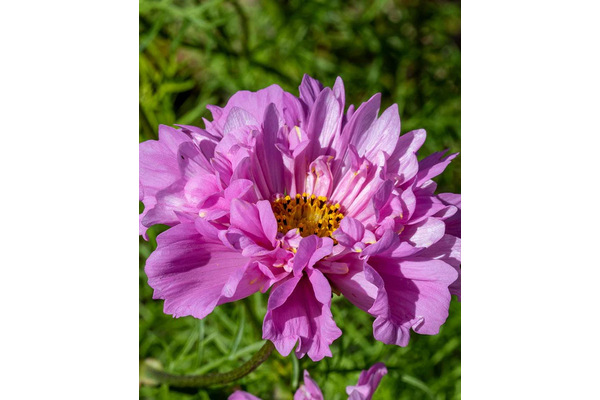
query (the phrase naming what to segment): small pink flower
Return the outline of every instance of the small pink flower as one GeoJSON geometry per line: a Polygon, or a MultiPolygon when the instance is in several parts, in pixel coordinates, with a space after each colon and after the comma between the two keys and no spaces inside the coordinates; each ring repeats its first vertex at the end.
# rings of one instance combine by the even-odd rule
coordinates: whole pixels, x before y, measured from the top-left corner
{"type": "Polygon", "coordinates": [[[181,125],[181,129],[159,126],[159,140],[140,143],[140,199],[146,207],[140,217],[140,232],[145,238],[147,226],[163,223],[172,227],[157,237],[158,249],[148,258],[145,269],[156,298],[165,300],[164,313],[205,318],[216,306],[271,289],[262,337],[271,340],[282,355],[288,355],[294,347],[297,357],[309,356],[314,362],[331,355],[330,344],[341,335],[330,310],[332,292],[343,295],[356,306],[374,316],[374,337],[387,344],[407,345],[410,330],[424,334],[436,334],[447,318],[451,293],[460,296],[460,194],[434,194],[437,185],[431,180],[442,172],[457,154],[435,153],[418,162],[416,154],[426,138],[424,129],[400,135],[400,121],[396,104],[391,106],[378,117],[381,95],[377,94],[357,109],[351,105],[345,114],[344,85],[339,77],[333,88],[323,88],[319,82],[305,75],[298,98],[274,85],[257,92],[242,91],[235,94],[224,108],[209,106],[215,120],[205,122],[205,129],[181,125]]]}
{"type": "MultiPolygon", "coordinates": [[[[370,400],[377,388],[383,376],[387,374],[387,369],[383,363],[377,363],[368,370],[361,372],[357,385],[348,386],[346,390],[349,400],[370,400]]],[[[304,374],[304,382],[294,394],[294,400],[323,400],[323,395],[317,383],[310,377],[309,373],[305,369],[304,374]]],[[[260,400],[260,398],[243,391],[235,391],[227,400],[260,400]]]]}

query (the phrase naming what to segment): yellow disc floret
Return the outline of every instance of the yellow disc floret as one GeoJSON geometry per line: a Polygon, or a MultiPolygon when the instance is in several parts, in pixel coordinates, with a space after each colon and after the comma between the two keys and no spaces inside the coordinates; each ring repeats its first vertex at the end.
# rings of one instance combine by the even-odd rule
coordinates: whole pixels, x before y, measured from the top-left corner
{"type": "Polygon", "coordinates": [[[304,237],[315,234],[320,237],[331,237],[332,233],[339,227],[339,223],[344,216],[340,211],[340,204],[329,204],[327,197],[311,195],[304,193],[302,195],[298,194],[294,197],[287,196],[278,198],[272,203],[272,208],[276,218],[279,232],[286,234],[289,230],[297,228],[301,236],[304,237]]]}

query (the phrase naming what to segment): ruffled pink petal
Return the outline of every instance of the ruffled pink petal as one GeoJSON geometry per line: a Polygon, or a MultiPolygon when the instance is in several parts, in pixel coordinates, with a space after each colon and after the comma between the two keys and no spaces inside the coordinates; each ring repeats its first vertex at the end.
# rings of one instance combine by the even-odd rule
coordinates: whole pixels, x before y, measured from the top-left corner
{"type": "Polygon", "coordinates": [[[252,181],[244,179],[237,179],[231,181],[230,185],[223,191],[215,193],[203,199],[199,204],[199,217],[211,220],[216,220],[230,213],[231,206],[231,202],[235,199],[243,200],[247,202],[253,203],[257,201],[256,195],[252,181]]]}
{"type": "Polygon", "coordinates": [[[329,347],[334,340],[341,336],[341,331],[334,322],[330,311],[331,295],[331,289],[327,280],[320,271],[309,269],[306,275],[293,277],[275,287],[270,296],[268,304],[268,310],[263,323],[263,339],[271,340],[282,356],[287,356],[297,342],[296,356],[300,358],[307,354],[314,361],[318,361],[327,356],[332,357],[329,347]]]}
{"type": "Polygon", "coordinates": [[[139,144],[139,169],[140,201],[143,201],[145,207],[143,215],[140,218],[140,234],[143,234],[146,239],[145,232],[150,225],[142,224],[143,217],[153,208],[156,203],[156,193],[170,186],[181,177],[177,156],[179,145],[185,142],[191,142],[191,138],[179,130],[163,125],[159,125],[159,141],[149,140],[139,144]]]}
{"type": "Polygon", "coordinates": [[[312,268],[318,261],[332,253],[333,247],[333,240],[327,236],[322,238],[315,235],[311,235],[306,237],[302,238],[297,249],[297,252],[293,260],[293,270],[295,275],[300,275],[304,269],[312,268]]]}
{"type": "Polygon", "coordinates": [[[334,238],[342,245],[348,248],[353,248],[356,243],[362,241],[365,233],[365,228],[361,222],[351,217],[346,217],[341,220],[339,227],[333,234],[334,238]]]}
{"type": "Polygon", "coordinates": [[[221,191],[220,181],[213,175],[204,174],[191,176],[189,180],[181,179],[156,194],[156,203],[154,207],[148,211],[142,221],[143,225],[150,226],[156,224],[163,224],[172,226],[182,221],[182,216],[187,216],[187,219],[192,219],[197,216],[200,210],[199,206],[208,199],[221,191]]]}
{"type": "Polygon", "coordinates": [[[303,193],[306,179],[306,173],[308,165],[307,158],[307,154],[308,148],[311,143],[306,132],[300,127],[296,126],[288,132],[288,148],[280,143],[276,145],[277,149],[282,153],[284,168],[283,175],[288,192],[292,197],[297,193],[303,193]]]}
{"type": "Polygon", "coordinates": [[[305,369],[304,374],[304,383],[300,385],[300,386],[294,395],[294,400],[323,400],[323,395],[317,383],[310,377],[309,373],[305,369]]]}
{"type": "Polygon", "coordinates": [[[161,141],[150,140],[140,143],[139,148],[139,180],[144,196],[153,196],[160,190],[165,188],[180,178],[180,175],[177,158],[178,144],[191,140],[186,135],[174,129],[161,125],[159,129],[161,139],[166,138],[170,139],[167,143],[164,139],[161,141]],[[169,137],[170,132],[174,138],[169,137]]]}
{"type": "Polygon", "coordinates": [[[158,247],[147,260],[145,269],[149,285],[154,288],[153,299],[165,299],[164,312],[177,317],[190,315],[202,319],[211,312],[217,304],[239,299],[256,292],[266,280],[256,265],[239,253],[218,242],[207,242],[197,231],[194,224],[187,223],[178,225],[164,232],[157,237],[158,247]]]}
{"type": "Polygon", "coordinates": [[[451,235],[444,235],[442,239],[430,247],[426,248],[415,254],[413,258],[422,260],[435,259],[441,260],[449,264],[457,271],[458,275],[457,279],[449,286],[450,293],[457,296],[459,301],[461,300],[461,271],[460,267],[461,263],[461,239],[451,235]]]}
{"type": "Polygon", "coordinates": [[[445,321],[448,315],[448,309],[451,296],[448,288],[458,277],[456,270],[448,264],[439,260],[414,260],[396,259],[388,257],[376,256],[370,258],[365,269],[367,279],[379,288],[377,298],[369,312],[377,317],[374,323],[374,335],[376,339],[388,344],[407,345],[409,340],[409,332],[411,328],[417,333],[433,335],[439,333],[439,328],[445,321]]]}
{"type": "Polygon", "coordinates": [[[144,213],[144,217],[141,222],[147,227],[157,224],[161,224],[173,226],[181,222],[176,212],[192,215],[196,213],[198,209],[193,205],[187,202],[184,191],[186,182],[183,180],[179,180],[167,188],[162,190],[157,193],[155,206],[151,209],[144,213]]]}
{"type": "Polygon", "coordinates": [[[381,380],[387,373],[387,369],[383,363],[377,363],[367,370],[361,372],[357,385],[348,386],[345,392],[349,395],[348,400],[371,400],[374,393],[379,385],[381,380]]]}
{"type": "Polygon", "coordinates": [[[183,132],[190,136],[195,144],[198,144],[206,140],[216,143],[218,143],[221,138],[211,133],[204,129],[194,126],[178,124],[175,124],[176,126],[181,127],[183,132]]]}
{"type": "Polygon", "coordinates": [[[347,143],[351,143],[358,149],[365,141],[364,135],[371,127],[378,115],[381,103],[381,94],[378,93],[374,95],[367,101],[361,104],[357,110],[353,113],[343,131],[342,136],[348,138],[347,143]]]}
{"type": "Polygon", "coordinates": [[[351,155],[352,163],[352,167],[347,170],[332,194],[332,201],[339,203],[342,207],[346,216],[349,216],[357,219],[364,223],[375,216],[375,212],[372,202],[373,198],[385,182],[382,178],[383,167],[380,165],[375,165],[365,158],[357,155],[355,149],[350,144],[348,151],[351,155]]]}
{"type": "Polygon", "coordinates": [[[421,221],[447,208],[445,204],[435,196],[425,195],[419,190],[415,190],[414,192],[416,199],[416,205],[415,209],[410,218],[410,223],[416,223],[421,221]]]}
{"type": "Polygon", "coordinates": [[[387,230],[377,242],[365,248],[365,249],[362,253],[363,257],[369,256],[373,256],[382,254],[386,254],[392,251],[398,246],[399,242],[399,236],[393,231],[387,230]]]}
{"type": "Polygon", "coordinates": [[[461,236],[461,194],[446,193],[438,194],[438,198],[445,204],[448,205],[452,205],[458,208],[458,212],[453,215],[444,221],[446,224],[446,233],[447,233],[460,238],[461,236]]]}
{"type": "Polygon", "coordinates": [[[353,304],[366,312],[371,308],[377,296],[378,288],[366,278],[364,270],[364,260],[360,259],[354,254],[347,254],[334,261],[325,260],[320,262],[317,267],[320,271],[327,271],[327,277],[331,284],[336,289],[353,304]]]}
{"type": "Polygon", "coordinates": [[[401,211],[401,221],[406,224],[411,218],[416,208],[417,202],[416,197],[411,187],[408,187],[400,192],[400,198],[399,196],[400,201],[401,211]]]}

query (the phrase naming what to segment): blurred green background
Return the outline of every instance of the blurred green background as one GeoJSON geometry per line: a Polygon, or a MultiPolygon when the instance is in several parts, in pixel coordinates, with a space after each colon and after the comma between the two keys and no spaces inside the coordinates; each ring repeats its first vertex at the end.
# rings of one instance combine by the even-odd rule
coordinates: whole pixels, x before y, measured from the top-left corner
{"type": "MultiPolygon", "coordinates": [[[[158,124],[187,124],[203,126],[202,117],[210,119],[206,104],[225,105],[229,97],[238,90],[258,90],[275,82],[294,95],[305,72],[331,87],[338,75],[344,79],[347,104],[359,105],[376,92],[382,92],[382,110],[395,102],[399,105],[403,133],[416,128],[426,128],[428,137],[419,157],[448,147],[453,152],[460,151],[460,2],[440,1],[242,1],[172,1],[139,0],[140,141],[156,139],[158,124]]],[[[299,361],[292,356],[285,358],[274,352],[268,361],[242,380],[228,386],[206,390],[176,391],[166,386],[140,386],[140,399],[223,399],[237,389],[246,390],[264,399],[291,399],[306,368],[321,387],[327,400],[346,399],[345,387],[356,383],[360,371],[379,361],[385,362],[389,370],[373,399],[460,399],[460,303],[453,299],[448,320],[437,336],[413,335],[407,348],[385,345],[372,339],[372,318],[353,306],[342,297],[333,296],[332,307],[334,318],[344,335],[332,345],[333,358],[315,364],[306,357],[299,361]]],[[[146,259],[155,247],[155,236],[164,228],[155,227],[150,230],[150,242],[140,239],[140,360],[155,358],[170,372],[184,374],[220,372],[235,368],[260,348],[262,319],[265,313],[267,295],[257,294],[243,301],[220,306],[202,321],[189,317],[175,319],[162,313],[163,301],[154,301],[143,270],[146,259]]],[[[450,191],[460,193],[460,160],[459,156],[437,180],[439,192],[450,191]]]]}

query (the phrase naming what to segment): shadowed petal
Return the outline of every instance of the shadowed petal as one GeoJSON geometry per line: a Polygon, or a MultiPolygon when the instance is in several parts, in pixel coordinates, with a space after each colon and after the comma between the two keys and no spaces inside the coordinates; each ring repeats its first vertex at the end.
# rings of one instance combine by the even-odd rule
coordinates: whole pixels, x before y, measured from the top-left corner
{"type": "Polygon", "coordinates": [[[239,299],[258,291],[262,283],[259,270],[237,251],[225,247],[222,243],[208,242],[199,234],[193,224],[180,224],[164,232],[157,237],[158,247],[147,260],[145,269],[149,285],[154,288],[153,299],[165,299],[164,312],[177,317],[190,315],[202,319],[211,312],[217,304],[239,299]]]}
{"type": "Polygon", "coordinates": [[[439,333],[439,328],[447,318],[450,299],[449,285],[455,281],[458,275],[454,268],[445,262],[438,260],[408,260],[377,256],[369,259],[368,264],[365,268],[366,276],[378,289],[377,299],[369,312],[377,317],[374,323],[374,335],[376,339],[388,344],[407,345],[409,340],[409,332],[411,328],[417,333],[433,335],[439,333]]]}
{"type": "Polygon", "coordinates": [[[302,101],[306,108],[306,110],[312,109],[316,99],[323,89],[323,85],[317,80],[313,78],[306,74],[304,74],[302,81],[299,87],[300,100],[302,101]]]}
{"type": "Polygon", "coordinates": [[[425,182],[441,174],[449,164],[458,154],[458,153],[451,154],[444,158],[444,154],[448,151],[446,150],[434,153],[428,156],[419,162],[419,171],[416,177],[416,185],[419,186],[423,185],[425,182]]]}
{"type": "Polygon", "coordinates": [[[327,356],[332,357],[329,347],[333,341],[341,335],[341,331],[334,322],[330,311],[331,295],[331,290],[326,278],[317,270],[309,270],[306,275],[291,278],[275,288],[272,292],[268,304],[268,310],[263,323],[263,339],[268,339],[272,341],[277,349],[283,356],[287,356],[298,341],[296,356],[300,358],[307,354],[314,361],[318,361],[327,356]]]}
{"type": "Polygon", "coordinates": [[[308,125],[307,132],[312,142],[312,146],[308,150],[309,161],[311,161],[319,155],[324,154],[329,154],[328,151],[332,143],[334,136],[339,133],[343,111],[341,100],[336,95],[333,90],[329,88],[325,88],[319,95],[316,100],[311,112],[308,125]]]}
{"type": "MultiPolygon", "coordinates": [[[[341,266],[345,267],[345,273],[328,273],[327,276],[333,287],[338,290],[353,304],[366,312],[371,308],[377,296],[378,288],[366,278],[364,270],[365,261],[360,259],[354,254],[348,254],[337,260],[333,264],[343,272],[341,266]]],[[[330,269],[330,263],[322,261],[317,268],[321,268],[321,264],[330,269]]]]}
{"type": "Polygon", "coordinates": [[[444,236],[445,228],[444,222],[435,218],[430,218],[413,225],[407,225],[400,235],[400,241],[405,242],[405,241],[415,247],[427,248],[437,242],[444,236]]]}
{"type": "Polygon", "coordinates": [[[443,261],[454,267],[458,274],[458,278],[449,287],[450,293],[457,296],[459,301],[461,300],[461,271],[460,267],[461,263],[461,239],[451,235],[444,235],[442,239],[430,247],[423,250],[414,255],[413,259],[421,259],[425,260],[430,259],[438,259],[443,261]]]}
{"type": "Polygon", "coordinates": [[[426,132],[422,129],[412,131],[400,136],[394,151],[390,156],[388,160],[387,170],[388,174],[394,174],[398,176],[399,180],[397,184],[400,185],[411,179],[417,174],[419,167],[418,160],[416,156],[417,152],[423,144],[426,138],[426,132]]]}
{"type": "Polygon", "coordinates": [[[442,193],[437,196],[443,203],[449,205],[453,205],[458,208],[458,212],[453,215],[444,221],[446,224],[446,233],[447,233],[460,238],[461,236],[461,194],[446,193],[442,193]]]}

